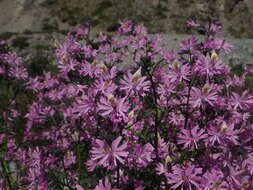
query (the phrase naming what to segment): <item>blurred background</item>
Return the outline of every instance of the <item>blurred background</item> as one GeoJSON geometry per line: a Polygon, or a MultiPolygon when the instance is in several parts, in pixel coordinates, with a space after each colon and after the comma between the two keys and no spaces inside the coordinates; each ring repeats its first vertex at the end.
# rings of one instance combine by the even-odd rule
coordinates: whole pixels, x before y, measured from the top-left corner
{"type": "Polygon", "coordinates": [[[251,64],[253,56],[253,43],[251,39],[253,38],[253,0],[0,0],[0,6],[1,10],[0,15],[0,39],[6,40],[10,43],[12,47],[18,49],[18,52],[28,60],[31,61],[33,57],[38,55],[43,56],[40,61],[50,61],[50,56],[52,40],[56,39],[63,40],[70,26],[84,23],[89,21],[93,27],[93,31],[98,32],[103,31],[112,32],[116,30],[120,20],[128,19],[132,19],[145,25],[150,33],[163,33],[172,49],[181,39],[186,37],[190,33],[186,29],[185,24],[188,18],[192,18],[205,23],[207,16],[220,20],[223,24],[224,37],[229,38],[231,42],[235,47],[227,62],[230,64],[251,64]],[[40,51],[45,52],[42,55],[40,51]]]}

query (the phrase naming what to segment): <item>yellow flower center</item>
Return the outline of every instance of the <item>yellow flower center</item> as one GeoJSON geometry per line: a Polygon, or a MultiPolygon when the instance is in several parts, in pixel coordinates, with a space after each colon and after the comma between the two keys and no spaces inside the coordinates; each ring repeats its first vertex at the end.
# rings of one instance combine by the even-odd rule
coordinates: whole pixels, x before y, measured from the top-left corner
{"type": "Polygon", "coordinates": [[[210,59],[213,61],[218,61],[219,59],[219,58],[218,54],[214,51],[215,52],[212,52],[210,59]]]}
{"type": "Polygon", "coordinates": [[[228,130],[229,126],[225,124],[223,124],[221,128],[221,132],[226,132],[228,130]]]}
{"type": "Polygon", "coordinates": [[[182,63],[178,61],[174,61],[172,64],[173,69],[176,70],[180,69],[182,65],[182,63]]]}
{"type": "Polygon", "coordinates": [[[211,88],[206,85],[204,87],[203,85],[202,91],[204,94],[208,94],[211,90],[211,88]]]}
{"type": "Polygon", "coordinates": [[[112,95],[108,95],[107,98],[109,104],[113,106],[113,107],[117,105],[117,101],[115,97],[112,95]]]}

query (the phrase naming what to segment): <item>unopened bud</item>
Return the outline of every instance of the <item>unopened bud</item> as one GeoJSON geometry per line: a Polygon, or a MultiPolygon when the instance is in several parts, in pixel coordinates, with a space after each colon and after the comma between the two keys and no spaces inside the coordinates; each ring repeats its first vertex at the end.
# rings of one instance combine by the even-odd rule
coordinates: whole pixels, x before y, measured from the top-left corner
{"type": "Polygon", "coordinates": [[[228,125],[224,123],[225,124],[222,124],[221,128],[221,132],[226,132],[228,130],[229,126],[228,125]]]}
{"type": "Polygon", "coordinates": [[[208,94],[211,90],[211,88],[209,86],[205,85],[204,85],[202,89],[202,91],[204,94],[208,94]]]}
{"type": "Polygon", "coordinates": [[[132,111],[128,113],[128,117],[133,118],[135,117],[135,114],[133,109],[132,111]]]}
{"type": "Polygon", "coordinates": [[[110,105],[115,106],[117,105],[117,101],[115,97],[111,94],[107,96],[107,99],[110,105]]]}
{"type": "Polygon", "coordinates": [[[172,66],[174,70],[178,70],[182,65],[182,63],[178,61],[174,61],[172,64],[172,66]]]}
{"type": "Polygon", "coordinates": [[[106,80],[105,83],[105,87],[109,87],[112,83],[112,80],[106,80]]]}
{"type": "Polygon", "coordinates": [[[219,59],[219,58],[218,54],[214,51],[213,53],[212,51],[211,57],[210,57],[212,61],[218,61],[219,59]]]}
{"type": "Polygon", "coordinates": [[[172,158],[169,156],[167,156],[165,160],[166,165],[167,164],[172,162],[172,158]]]}
{"type": "Polygon", "coordinates": [[[138,81],[138,79],[140,79],[142,75],[141,74],[141,66],[133,75],[133,81],[138,81]]]}
{"type": "Polygon", "coordinates": [[[97,60],[93,60],[92,65],[96,66],[100,64],[97,60]]]}
{"type": "Polygon", "coordinates": [[[100,63],[100,69],[104,71],[102,72],[106,72],[108,70],[107,66],[103,63],[100,63]]]}

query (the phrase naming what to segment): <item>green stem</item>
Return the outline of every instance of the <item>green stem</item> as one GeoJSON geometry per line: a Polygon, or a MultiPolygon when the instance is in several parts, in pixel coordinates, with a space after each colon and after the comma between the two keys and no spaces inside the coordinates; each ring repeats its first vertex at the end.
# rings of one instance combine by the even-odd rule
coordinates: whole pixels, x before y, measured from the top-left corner
{"type": "Polygon", "coordinates": [[[10,178],[7,171],[6,172],[6,168],[3,160],[1,158],[1,166],[3,170],[3,172],[5,176],[10,190],[13,190],[10,178]]]}

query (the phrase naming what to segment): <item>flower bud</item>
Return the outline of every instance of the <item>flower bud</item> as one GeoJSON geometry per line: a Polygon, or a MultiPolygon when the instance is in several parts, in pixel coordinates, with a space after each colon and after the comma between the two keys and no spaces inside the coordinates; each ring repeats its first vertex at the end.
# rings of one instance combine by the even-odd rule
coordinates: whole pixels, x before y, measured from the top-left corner
{"type": "Polygon", "coordinates": [[[107,67],[104,63],[100,63],[100,69],[104,72],[108,71],[108,68],[107,67]]]}
{"type": "Polygon", "coordinates": [[[171,157],[169,156],[167,156],[165,160],[166,165],[167,164],[172,162],[173,161],[171,157]]]}
{"type": "Polygon", "coordinates": [[[202,91],[204,94],[208,94],[211,90],[211,88],[209,86],[205,85],[202,87],[202,91]]]}
{"type": "Polygon", "coordinates": [[[116,106],[117,105],[117,101],[115,97],[111,94],[109,94],[108,96],[107,94],[107,99],[109,104],[113,106],[116,106]]]}
{"type": "Polygon", "coordinates": [[[141,72],[141,66],[133,75],[133,81],[137,82],[135,81],[137,81],[142,77],[141,72]]]}
{"type": "Polygon", "coordinates": [[[219,59],[219,58],[218,54],[214,51],[213,51],[210,58],[212,62],[213,61],[218,61],[219,59]]]}
{"type": "Polygon", "coordinates": [[[176,70],[180,69],[180,68],[182,65],[182,63],[178,61],[174,61],[173,63],[172,61],[172,66],[174,70],[176,70]]]}
{"type": "Polygon", "coordinates": [[[133,118],[135,117],[135,114],[133,109],[132,111],[128,113],[128,117],[133,118]]]}
{"type": "Polygon", "coordinates": [[[229,126],[225,123],[223,123],[221,127],[221,132],[226,132],[228,130],[229,126]]]}

